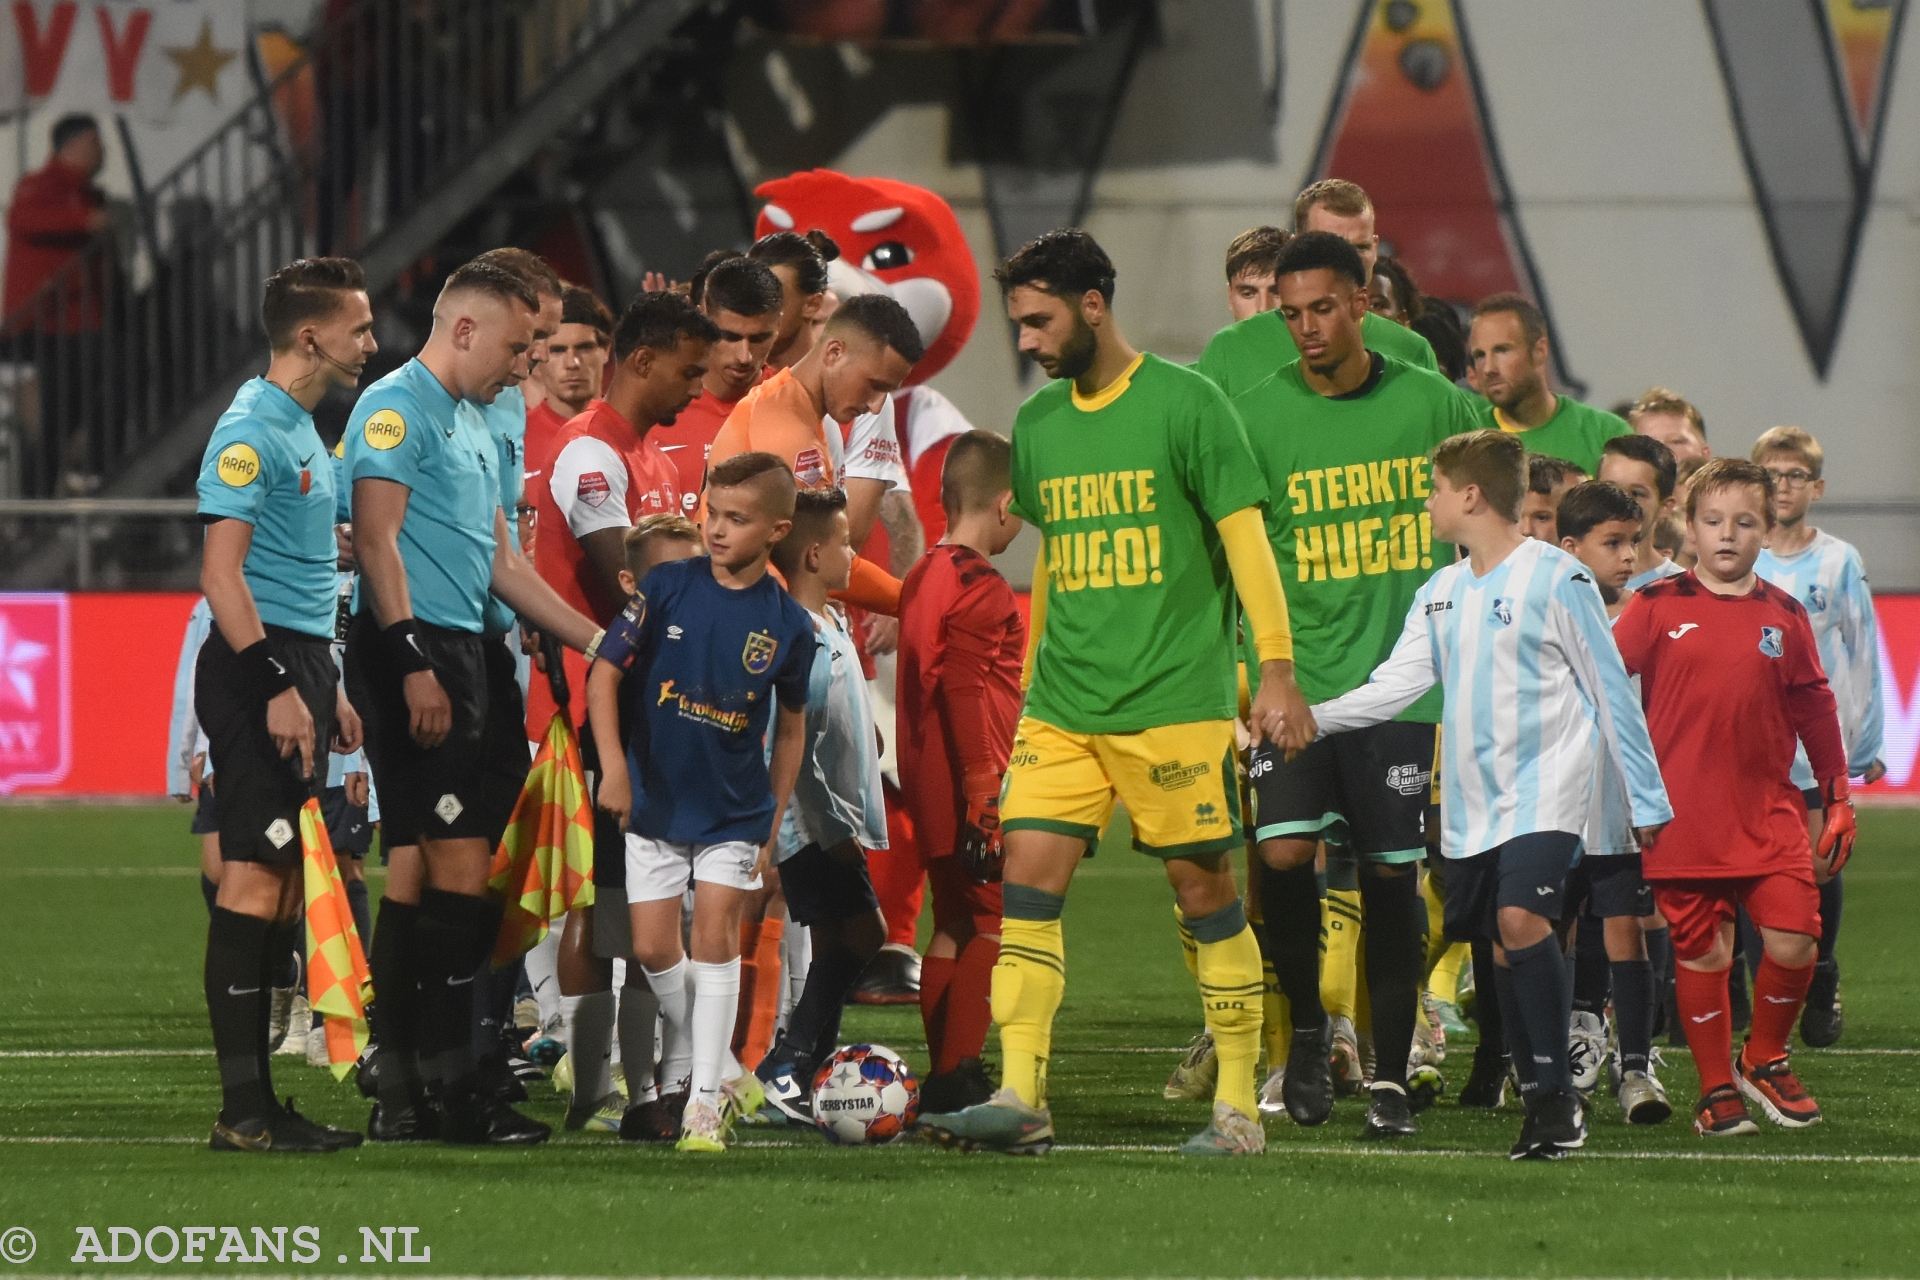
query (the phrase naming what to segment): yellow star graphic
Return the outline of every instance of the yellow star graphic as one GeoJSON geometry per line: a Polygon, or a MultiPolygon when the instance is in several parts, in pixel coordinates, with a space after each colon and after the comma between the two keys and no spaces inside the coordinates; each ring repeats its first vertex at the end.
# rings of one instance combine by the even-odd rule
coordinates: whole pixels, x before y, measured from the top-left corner
{"type": "Polygon", "coordinates": [[[237,51],[219,49],[213,45],[210,20],[204,18],[197,42],[192,46],[164,48],[164,52],[176,65],[179,77],[172,99],[177,102],[194,89],[203,89],[217,104],[218,99],[218,78],[225,65],[237,56],[237,51]]]}

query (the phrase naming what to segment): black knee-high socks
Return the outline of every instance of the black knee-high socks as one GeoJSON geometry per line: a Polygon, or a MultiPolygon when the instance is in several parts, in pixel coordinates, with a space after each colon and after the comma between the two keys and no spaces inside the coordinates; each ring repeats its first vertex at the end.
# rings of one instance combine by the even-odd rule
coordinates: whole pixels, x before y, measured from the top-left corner
{"type": "Polygon", "coordinates": [[[1375,1050],[1374,1083],[1403,1087],[1420,1005],[1418,996],[1425,955],[1426,913],[1414,873],[1384,874],[1382,868],[1366,867],[1359,877],[1366,928],[1363,936],[1375,1050]]]}
{"type": "Polygon", "coordinates": [[[230,1123],[263,1117],[272,1110],[274,1103],[265,1047],[270,1008],[269,967],[269,938],[274,926],[268,921],[215,906],[210,911],[204,974],[204,985],[223,1096],[222,1116],[230,1123]]]}
{"type": "Polygon", "coordinates": [[[1260,868],[1260,902],[1266,957],[1289,1004],[1292,1023],[1298,1029],[1319,1030],[1327,1018],[1320,994],[1321,889],[1311,861],[1286,871],[1264,866],[1260,868]]]}

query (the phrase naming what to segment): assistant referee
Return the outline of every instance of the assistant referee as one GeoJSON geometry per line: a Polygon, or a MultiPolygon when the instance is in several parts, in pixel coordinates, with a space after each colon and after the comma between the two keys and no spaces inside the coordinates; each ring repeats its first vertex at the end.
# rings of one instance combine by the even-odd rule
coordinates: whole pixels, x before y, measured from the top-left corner
{"type": "Polygon", "coordinates": [[[490,594],[571,648],[590,651],[598,635],[593,623],[566,604],[511,547],[492,441],[457,410],[461,400],[487,405],[511,382],[533,340],[540,299],[524,275],[478,260],[454,270],[435,303],[433,328],[419,355],[366,389],[349,419],[344,448],[362,590],[345,648],[348,685],[368,719],[367,753],[382,804],[384,841],[421,849],[412,876],[391,868],[372,956],[378,1042],[377,1099],[367,1131],[377,1141],[441,1140],[452,1143],[538,1143],[549,1128],[512,1110],[481,1087],[472,1048],[472,978],[490,953],[502,910],[486,886],[495,840],[524,780],[528,760],[523,725],[491,714],[483,632],[490,594]],[[510,757],[518,763],[511,776],[499,766],[510,757]]]}
{"type": "Polygon", "coordinates": [[[351,259],[296,260],[267,279],[261,309],[272,352],[267,375],[247,381],[215,427],[196,483],[205,536],[201,585],[216,623],[197,657],[195,705],[219,783],[215,799],[224,871],[210,917],[204,979],[224,1103],[210,1137],[214,1151],[329,1151],[360,1144],[362,1135],[315,1124],[275,1101],[267,1049],[273,963],[293,949],[301,899],[300,809],[324,787],[327,769],[314,758],[328,744],[343,754],[360,746],[361,723],[340,686],[330,649],[335,613],[334,474],[310,411],[332,386],[352,387],[376,345],[362,271],[351,259]]]}

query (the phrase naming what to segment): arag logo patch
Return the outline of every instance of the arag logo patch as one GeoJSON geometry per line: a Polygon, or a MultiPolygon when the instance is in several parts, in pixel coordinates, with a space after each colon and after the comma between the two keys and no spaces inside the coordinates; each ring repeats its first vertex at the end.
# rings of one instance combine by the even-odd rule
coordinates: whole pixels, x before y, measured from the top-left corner
{"type": "Polygon", "coordinates": [[[232,487],[241,488],[248,486],[258,478],[260,471],[260,462],[257,452],[249,445],[237,442],[226,447],[219,455],[216,464],[216,473],[222,482],[232,487]]]}
{"type": "Polygon", "coordinates": [[[379,450],[390,450],[403,442],[406,436],[407,426],[402,415],[391,409],[382,409],[374,412],[367,418],[363,430],[365,440],[369,447],[379,450]]]}

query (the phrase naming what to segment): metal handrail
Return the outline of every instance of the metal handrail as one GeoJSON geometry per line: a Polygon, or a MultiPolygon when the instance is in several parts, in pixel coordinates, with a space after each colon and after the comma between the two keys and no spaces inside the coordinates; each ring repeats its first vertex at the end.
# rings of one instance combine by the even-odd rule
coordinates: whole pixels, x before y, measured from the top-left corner
{"type": "Polygon", "coordinates": [[[21,517],[50,518],[104,516],[108,517],[159,516],[192,516],[198,513],[198,500],[194,498],[99,498],[31,499],[0,499],[0,517],[21,517]]]}

